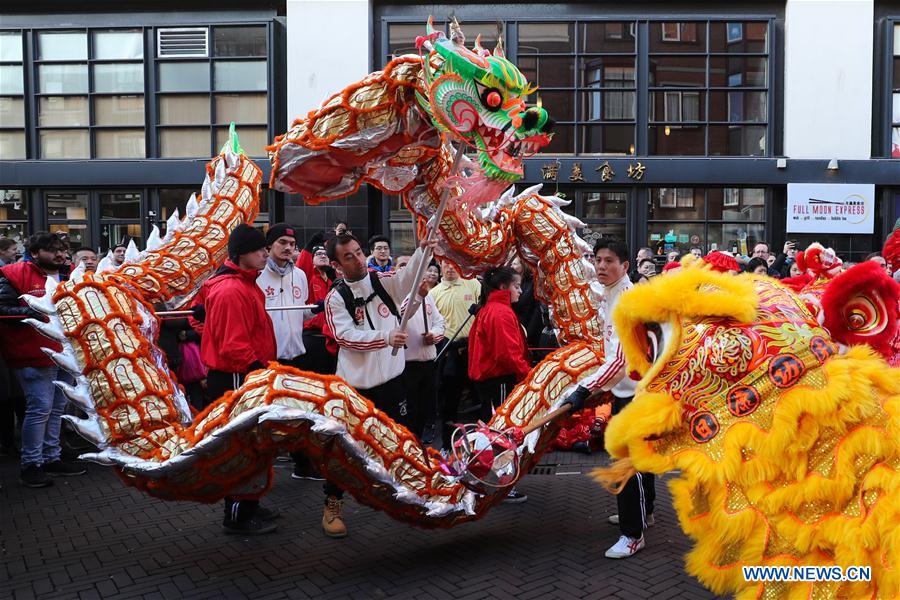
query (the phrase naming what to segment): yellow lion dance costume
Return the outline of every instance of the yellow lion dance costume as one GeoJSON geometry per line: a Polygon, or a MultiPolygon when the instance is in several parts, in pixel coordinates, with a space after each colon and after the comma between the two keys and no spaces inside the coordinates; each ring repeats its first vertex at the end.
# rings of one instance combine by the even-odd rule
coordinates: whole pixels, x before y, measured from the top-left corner
{"type": "Polygon", "coordinates": [[[772,278],[718,273],[690,264],[674,274],[662,276],[623,295],[614,316],[629,367],[642,376],[634,401],[610,422],[606,437],[609,454],[621,460],[604,474],[621,482],[635,470],[658,473],[681,470],[670,486],[682,529],[697,542],[687,558],[687,571],[716,593],[733,593],[740,598],[900,598],[900,373],[866,346],[841,347],[800,297],[772,278]],[[870,566],[871,581],[745,582],[743,567],[756,565],[837,566],[870,566]]]}

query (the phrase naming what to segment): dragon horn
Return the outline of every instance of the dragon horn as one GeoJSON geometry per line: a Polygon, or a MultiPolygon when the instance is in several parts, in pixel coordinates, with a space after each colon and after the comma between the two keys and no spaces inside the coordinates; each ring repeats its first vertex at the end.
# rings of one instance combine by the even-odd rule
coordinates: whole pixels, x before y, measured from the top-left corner
{"type": "Polygon", "coordinates": [[[450,27],[450,39],[455,43],[459,45],[465,45],[465,36],[462,31],[460,24],[455,16],[453,15],[450,27]]]}
{"type": "Polygon", "coordinates": [[[482,57],[486,57],[490,56],[490,52],[481,45],[481,34],[477,34],[473,50],[475,54],[482,57]]]}
{"type": "Polygon", "coordinates": [[[505,53],[503,42],[503,38],[502,33],[498,33],[498,39],[497,43],[493,52],[493,56],[501,58],[506,58],[505,53]]]}

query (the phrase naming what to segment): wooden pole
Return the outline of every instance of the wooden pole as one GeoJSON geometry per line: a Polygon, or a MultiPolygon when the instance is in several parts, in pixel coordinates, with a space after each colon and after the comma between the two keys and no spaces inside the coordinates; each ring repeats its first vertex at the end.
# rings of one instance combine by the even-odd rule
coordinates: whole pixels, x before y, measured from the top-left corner
{"type": "MultiPolygon", "coordinates": [[[[569,413],[572,406],[571,404],[565,404],[557,409],[547,414],[533,423],[522,429],[522,431],[525,436],[549,423],[554,421],[560,417],[569,413]]],[[[589,396],[585,401],[585,405],[594,398],[605,393],[606,392],[597,392],[589,396]]],[[[606,404],[612,402],[612,399],[599,403],[598,405],[606,404]]]]}
{"type": "MultiPolygon", "coordinates": [[[[401,319],[399,330],[405,332],[408,322],[412,315],[416,313],[420,305],[416,300],[416,293],[423,279],[432,255],[432,249],[426,246],[412,282],[411,289],[407,296],[406,303],[406,309],[401,319]]],[[[451,186],[445,182],[438,207],[433,217],[433,221],[426,233],[425,242],[431,242],[435,237],[448,201],[451,186]]],[[[464,153],[465,145],[461,143],[458,147],[447,180],[453,177],[458,173],[464,153]]],[[[396,356],[400,348],[393,348],[391,356],[396,356]]]]}

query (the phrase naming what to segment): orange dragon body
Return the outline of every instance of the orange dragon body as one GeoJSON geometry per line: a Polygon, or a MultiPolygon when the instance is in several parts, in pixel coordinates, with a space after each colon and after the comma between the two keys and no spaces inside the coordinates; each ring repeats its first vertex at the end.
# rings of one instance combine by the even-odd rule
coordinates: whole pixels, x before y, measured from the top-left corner
{"type": "MultiPolygon", "coordinates": [[[[76,376],[76,386],[60,384],[70,399],[85,411],[87,419],[68,419],[101,450],[85,457],[115,467],[125,482],[160,498],[213,502],[225,496],[260,497],[271,483],[273,456],[284,451],[302,451],[321,466],[324,475],[364,503],[419,526],[443,527],[478,518],[504,497],[509,487],[477,495],[443,469],[439,453],[421,446],[413,434],[387,417],[341,379],[275,365],[249,374],[243,385],[192,417],[182,391],[155,342],[159,327],[153,305],[182,306],[225,257],[229,230],[256,217],[262,172],[237,149],[236,142],[210,163],[200,202],[192,205],[183,221],[172,223],[162,245],[133,258],[117,271],[85,276],[54,286],[44,298],[29,298],[30,305],[46,315],[49,322],[33,322],[44,334],[61,342],[65,351],[52,357],[76,376]]],[[[440,252],[469,273],[503,263],[517,253],[538,271],[541,297],[551,302],[564,346],[537,366],[498,410],[489,425],[497,429],[523,428],[549,413],[579,381],[603,363],[602,324],[598,314],[599,297],[589,283],[592,268],[582,257],[585,245],[574,233],[576,222],[559,210],[563,200],[502,190],[521,174],[520,149],[536,147],[550,139],[541,129],[548,119],[541,108],[523,116],[521,95],[531,90],[514,65],[477,47],[475,53],[432,32],[425,44],[433,69],[426,74],[421,57],[403,57],[332,98],[275,142],[273,185],[302,192],[313,202],[348,193],[364,182],[401,193],[422,227],[434,213],[440,189],[451,185],[454,197],[440,224],[440,252]],[[478,147],[478,155],[457,178],[449,179],[450,140],[478,147]],[[467,122],[468,141],[458,125],[434,126],[436,106],[426,110],[420,102],[441,102],[455,97],[451,113],[467,122]],[[476,91],[492,85],[484,101],[498,103],[495,110],[472,111],[462,106],[461,80],[476,91]],[[495,193],[493,203],[472,202],[473,190],[495,193]],[[469,61],[488,68],[472,74],[469,61]]],[[[534,431],[517,450],[520,472],[528,470],[557,434],[553,424],[534,431]]]]}

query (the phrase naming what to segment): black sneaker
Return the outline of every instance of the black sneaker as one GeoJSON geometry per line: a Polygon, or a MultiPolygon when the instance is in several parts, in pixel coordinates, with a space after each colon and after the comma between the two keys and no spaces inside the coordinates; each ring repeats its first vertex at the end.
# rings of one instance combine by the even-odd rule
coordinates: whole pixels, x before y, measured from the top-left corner
{"type": "Polygon", "coordinates": [[[317,468],[308,461],[297,461],[291,476],[294,479],[320,481],[324,481],[324,479],[319,472],[317,468]]]}
{"type": "Polygon", "coordinates": [[[59,460],[50,463],[44,464],[42,468],[48,474],[54,476],[76,476],[86,474],[86,468],[75,463],[65,462],[59,460]]]}
{"type": "Polygon", "coordinates": [[[19,480],[22,485],[31,488],[38,488],[47,487],[53,485],[53,482],[43,470],[40,466],[34,465],[29,465],[21,470],[19,480]]]}
{"type": "Polygon", "coordinates": [[[270,533],[277,529],[277,524],[267,521],[262,520],[257,517],[254,517],[244,522],[237,523],[227,520],[223,520],[222,527],[223,531],[227,534],[250,535],[258,535],[270,533]]]}
{"type": "Polygon", "coordinates": [[[281,515],[279,508],[269,508],[261,506],[258,506],[255,512],[254,517],[262,521],[270,521],[279,518],[281,515]]]}
{"type": "Polygon", "coordinates": [[[514,504],[523,503],[527,501],[528,499],[527,495],[518,491],[515,487],[514,489],[510,491],[506,498],[502,501],[505,503],[514,504]]]}

